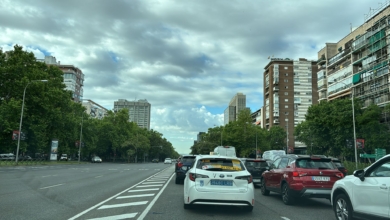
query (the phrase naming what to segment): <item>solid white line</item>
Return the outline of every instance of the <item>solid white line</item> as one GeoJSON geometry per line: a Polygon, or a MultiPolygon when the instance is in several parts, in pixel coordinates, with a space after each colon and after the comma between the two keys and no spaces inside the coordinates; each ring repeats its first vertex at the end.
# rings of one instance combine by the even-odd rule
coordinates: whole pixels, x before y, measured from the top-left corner
{"type": "Polygon", "coordinates": [[[147,204],[148,201],[143,201],[139,202],[126,203],[120,204],[108,205],[104,205],[98,208],[98,210],[103,209],[113,208],[124,207],[128,206],[143,205],[147,204]]]}
{"type": "MultiPolygon", "coordinates": [[[[99,203],[94,206],[90,207],[90,208],[85,210],[74,216],[70,218],[69,219],[69,220],[73,220],[79,217],[92,210],[108,201],[114,198],[127,191],[128,191],[133,188],[145,181],[146,180],[143,180],[138,183],[121,192],[120,192],[117,194],[99,203]]],[[[161,171],[159,172],[163,172],[165,169],[161,171]]],[[[147,178],[148,179],[151,177],[147,178]]],[[[167,169],[169,168],[165,168],[167,169]]]]}
{"type": "Polygon", "coordinates": [[[132,190],[127,191],[129,192],[135,192],[150,191],[155,191],[160,189],[158,188],[153,188],[149,189],[144,189],[132,190]]]}
{"type": "Polygon", "coordinates": [[[285,220],[291,220],[289,218],[285,217],[280,217],[285,220]]]}
{"type": "Polygon", "coordinates": [[[161,186],[164,184],[159,184],[155,185],[149,185],[137,186],[137,188],[141,187],[139,188],[146,187],[154,187],[161,186]]]}
{"type": "Polygon", "coordinates": [[[54,185],[46,187],[38,188],[41,189],[51,188],[54,187],[63,185],[65,184],[56,184],[58,185],[54,185]]]}
{"type": "Polygon", "coordinates": [[[87,219],[90,220],[117,220],[122,219],[133,218],[139,213],[129,213],[131,214],[126,214],[111,216],[103,217],[99,218],[87,219]]]}
{"type": "Polygon", "coordinates": [[[115,198],[118,199],[133,198],[142,197],[146,197],[153,196],[156,194],[142,194],[138,195],[126,196],[122,196],[115,198]]]}
{"type": "Polygon", "coordinates": [[[163,182],[146,182],[142,184],[156,184],[165,183],[165,181],[161,181],[163,182]]]}
{"type": "Polygon", "coordinates": [[[145,216],[146,216],[149,211],[153,206],[159,197],[165,189],[175,174],[172,174],[171,178],[167,182],[157,195],[149,204],[146,208],[142,213],[138,219],[139,220],[143,220],[145,216]]]}

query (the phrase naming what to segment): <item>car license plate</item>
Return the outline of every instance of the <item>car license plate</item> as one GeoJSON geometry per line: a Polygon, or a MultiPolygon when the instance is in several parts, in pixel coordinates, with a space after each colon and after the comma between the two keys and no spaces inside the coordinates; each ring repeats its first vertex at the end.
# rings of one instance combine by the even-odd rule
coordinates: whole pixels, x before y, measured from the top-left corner
{"type": "Polygon", "coordinates": [[[233,182],[230,180],[211,180],[210,183],[212,185],[227,186],[233,186],[233,182]]]}
{"type": "Polygon", "coordinates": [[[313,178],[312,176],[312,180],[317,181],[330,181],[330,177],[318,176],[314,176],[313,178]]]}
{"type": "Polygon", "coordinates": [[[260,182],[260,179],[253,179],[253,182],[260,182]]]}

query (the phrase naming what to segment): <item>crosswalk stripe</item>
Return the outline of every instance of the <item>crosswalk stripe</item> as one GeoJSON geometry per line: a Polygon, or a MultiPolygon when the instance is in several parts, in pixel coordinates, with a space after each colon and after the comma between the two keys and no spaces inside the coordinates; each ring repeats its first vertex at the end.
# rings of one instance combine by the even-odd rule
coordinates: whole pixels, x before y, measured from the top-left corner
{"type": "Polygon", "coordinates": [[[166,183],[163,181],[159,181],[161,182],[145,182],[141,184],[153,184],[166,183]]]}
{"type": "Polygon", "coordinates": [[[117,220],[130,218],[134,218],[138,213],[130,213],[128,214],[124,214],[120,215],[110,216],[98,218],[88,219],[89,220],[117,220]]]}
{"type": "Polygon", "coordinates": [[[139,194],[141,195],[136,195],[126,196],[122,196],[115,198],[118,199],[123,199],[130,198],[145,197],[153,196],[156,194],[139,194]]]}
{"type": "Polygon", "coordinates": [[[155,191],[160,189],[158,188],[153,188],[149,189],[144,189],[132,190],[127,191],[129,192],[135,192],[150,191],[155,191]]]}
{"type": "Polygon", "coordinates": [[[148,185],[136,186],[136,188],[149,187],[154,187],[161,186],[164,184],[158,184],[154,185],[148,185]]]}
{"type": "Polygon", "coordinates": [[[131,206],[140,205],[144,205],[148,203],[148,201],[142,201],[140,202],[124,203],[120,204],[106,205],[104,205],[98,208],[99,210],[102,209],[115,208],[122,207],[131,206]]]}

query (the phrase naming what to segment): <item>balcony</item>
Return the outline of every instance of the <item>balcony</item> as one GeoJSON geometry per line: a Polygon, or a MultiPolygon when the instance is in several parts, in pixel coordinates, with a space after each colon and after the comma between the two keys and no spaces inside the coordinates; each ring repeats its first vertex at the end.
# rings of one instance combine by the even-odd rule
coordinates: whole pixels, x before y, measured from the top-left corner
{"type": "Polygon", "coordinates": [[[317,60],[317,64],[320,65],[325,64],[326,63],[326,59],[325,56],[323,56],[317,60]]]}
{"type": "Polygon", "coordinates": [[[273,122],[274,124],[278,124],[279,123],[279,119],[274,119],[273,122]]]}
{"type": "Polygon", "coordinates": [[[273,89],[273,91],[279,91],[279,87],[278,86],[274,86],[273,89]]]}
{"type": "Polygon", "coordinates": [[[278,79],[274,79],[273,82],[274,85],[279,83],[279,80],[278,79]]]}

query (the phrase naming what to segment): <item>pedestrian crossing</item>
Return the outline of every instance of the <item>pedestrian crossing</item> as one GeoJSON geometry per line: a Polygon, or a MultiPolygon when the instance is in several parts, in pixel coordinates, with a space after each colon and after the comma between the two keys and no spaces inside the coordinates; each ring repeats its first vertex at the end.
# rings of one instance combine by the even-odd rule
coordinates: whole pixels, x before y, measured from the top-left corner
{"type": "Polygon", "coordinates": [[[72,220],[80,219],[99,220],[109,220],[130,219],[134,218],[142,219],[146,215],[148,211],[161,194],[174,175],[174,167],[171,166],[138,183],[122,192],[86,210],[69,219],[72,220]]]}

